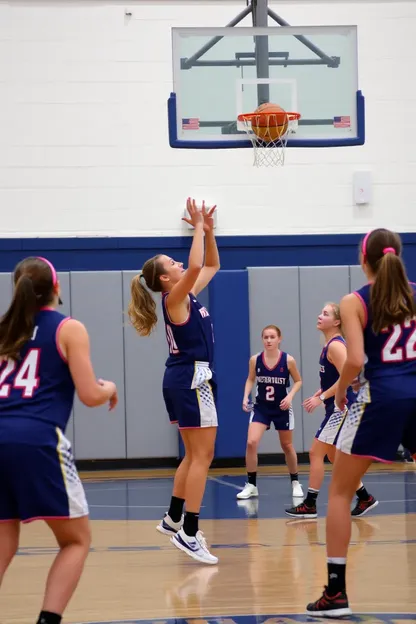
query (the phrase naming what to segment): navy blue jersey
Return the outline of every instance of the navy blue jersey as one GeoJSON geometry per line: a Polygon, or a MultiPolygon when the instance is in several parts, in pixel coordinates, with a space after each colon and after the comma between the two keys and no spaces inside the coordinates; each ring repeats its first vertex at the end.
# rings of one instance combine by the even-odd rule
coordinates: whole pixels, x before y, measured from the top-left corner
{"type": "MultiPolygon", "coordinates": [[[[334,385],[338,380],[340,375],[336,367],[328,358],[328,350],[331,343],[335,341],[340,342],[345,345],[346,345],[345,339],[341,336],[333,336],[323,348],[319,359],[320,373],[320,380],[322,392],[324,392],[334,385]]],[[[335,397],[333,396],[324,401],[326,410],[333,410],[335,405],[335,397]]],[[[347,390],[347,396],[348,404],[352,403],[355,398],[355,394],[350,386],[347,390]]]]}
{"type": "Polygon", "coordinates": [[[0,363],[0,442],[42,442],[36,438],[43,436],[48,428],[53,430],[57,427],[64,432],[72,410],[75,389],[67,363],[60,352],[57,339],[59,328],[68,318],[51,308],[45,308],[36,314],[34,321],[34,330],[31,338],[21,350],[19,361],[5,360],[0,363]]]}
{"type": "MultiPolygon", "coordinates": [[[[379,334],[375,334],[372,329],[372,314],[370,302],[370,294],[371,284],[367,284],[354,293],[361,301],[365,309],[364,348],[367,360],[364,369],[364,376],[367,381],[378,380],[387,386],[400,392],[402,398],[406,398],[403,393],[410,397],[416,397],[416,319],[411,319],[400,325],[391,326],[382,330],[379,334]],[[391,378],[394,378],[394,387],[390,383],[391,378]]],[[[416,286],[411,284],[414,294],[416,301],[416,286]]]]}
{"type": "Polygon", "coordinates": [[[274,412],[279,409],[280,403],[287,395],[290,384],[290,375],[287,361],[288,353],[281,351],[280,356],[274,368],[271,369],[266,365],[264,352],[260,353],[256,359],[256,382],[257,386],[255,403],[259,406],[262,411],[274,412]]]}
{"type": "Polygon", "coordinates": [[[177,324],[170,319],[166,304],[168,293],[164,293],[162,302],[165,325],[166,335],[169,348],[169,356],[166,362],[167,369],[165,374],[164,387],[173,386],[190,387],[196,363],[204,363],[213,371],[214,349],[214,339],[212,322],[208,310],[200,304],[192,293],[189,294],[189,315],[185,322],[177,324]]]}

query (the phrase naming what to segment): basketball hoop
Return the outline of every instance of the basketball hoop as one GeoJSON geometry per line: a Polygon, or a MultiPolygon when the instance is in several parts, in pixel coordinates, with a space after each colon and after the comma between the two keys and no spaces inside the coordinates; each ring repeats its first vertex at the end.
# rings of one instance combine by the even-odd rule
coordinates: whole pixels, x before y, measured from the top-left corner
{"type": "Polygon", "coordinates": [[[285,158],[285,151],[289,134],[296,131],[297,123],[301,116],[299,113],[287,112],[274,105],[263,105],[264,107],[268,106],[271,110],[258,110],[253,113],[241,114],[238,117],[238,121],[242,123],[247,134],[254,148],[254,166],[283,166],[285,158]]]}

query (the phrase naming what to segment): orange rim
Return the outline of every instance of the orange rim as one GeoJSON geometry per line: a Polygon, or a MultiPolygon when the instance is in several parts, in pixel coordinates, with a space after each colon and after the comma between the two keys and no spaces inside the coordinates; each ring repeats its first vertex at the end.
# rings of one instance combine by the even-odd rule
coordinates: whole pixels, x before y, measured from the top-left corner
{"type": "Polygon", "coordinates": [[[245,121],[252,121],[254,118],[259,121],[263,120],[266,121],[271,117],[279,123],[283,124],[289,121],[293,121],[301,119],[301,114],[293,112],[279,111],[274,112],[258,112],[243,114],[238,115],[238,121],[242,122],[245,121]]]}

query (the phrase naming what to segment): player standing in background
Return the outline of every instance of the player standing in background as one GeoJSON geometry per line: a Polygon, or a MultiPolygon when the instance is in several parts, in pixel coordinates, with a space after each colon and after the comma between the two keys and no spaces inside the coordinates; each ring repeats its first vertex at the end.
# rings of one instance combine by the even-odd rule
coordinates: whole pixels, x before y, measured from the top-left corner
{"type": "MultiPolygon", "coordinates": [[[[310,459],[310,476],[307,497],[300,505],[285,510],[286,515],[296,518],[317,518],[317,512],[316,501],[324,479],[324,465],[325,455],[333,464],[336,449],[333,443],[345,417],[345,413],[341,412],[335,405],[335,394],[340,373],[347,357],[345,340],[342,334],[339,305],[331,302],[326,304],[318,318],[317,329],[322,332],[325,342],[319,359],[321,387],[313,396],[305,400],[303,405],[308,413],[312,413],[317,407],[323,404],[325,408],[325,416],[317,432],[309,453],[310,459]]],[[[378,501],[369,493],[361,482],[356,492],[357,496],[357,503],[352,512],[352,517],[361,517],[378,505],[378,501]]],[[[347,391],[348,405],[352,404],[356,396],[350,386],[347,391]]]]}
{"type": "Polygon", "coordinates": [[[278,432],[281,446],[284,453],[290,476],[292,487],[292,496],[300,499],[303,495],[303,491],[298,479],[298,471],[297,456],[293,443],[294,416],[292,406],[292,400],[301,387],[302,381],[294,357],[279,349],[282,338],[280,329],[274,325],[267,325],[262,332],[262,338],[264,346],[264,351],[251,357],[249,361],[249,373],[245,385],[243,401],[243,411],[251,412],[246,451],[246,466],[248,479],[243,490],[237,494],[237,499],[248,499],[258,495],[257,481],[258,447],[264,432],[270,428],[272,423],[278,432]],[[249,399],[254,383],[257,385],[255,403],[251,407],[249,399]],[[292,377],[294,384],[289,392],[290,377],[292,377]]]}
{"type": "Polygon", "coordinates": [[[341,319],[347,345],[347,358],[339,379],[334,402],[342,410],[346,408],[348,388],[364,366],[365,383],[360,389],[357,399],[350,408],[337,439],[337,448],[330,487],[326,527],[328,583],[321,597],[307,606],[307,614],[317,616],[339,617],[351,614],[346,591],[346,560],[351,534],[350,504],[357,483],[368,469],[374,459],[384,462],[393,462],[401,443],[416,456],[416,321],[415,286],[409,283],[401,256],[402,244],[399,235],[385,229],[376,229],[366,235],[362,243],[360,261],[369,283],[357,291],[344,297],[341,302],[341,319]]]}
{"type": "Polygon", "coordinates": [[[193,558],[205,564],[216,564],[219,560],[209,552],[203,533],[199,529],[199,514],[209,469],[213,458],[218,421],[216,407],[217,386],[214,368],[214,340],[212,322],[207,309],[198,302],[196,297],[209,283],[220,268],[219,256],[213,229],[214,225],[213,215],[215,206],[207,212],[203,203],[201,211],[197,209],[194,200],[188,199],[187,206],[189,217],[183,220],[194,226],[194,233],[187,270],[183,269],[183,264],[165,255],[160,254],[146,261],[140,274],[132,280],[129,314],[132,324],[140,335],[148,336],[157,323],[156,305],[150,291],[162,293],[162,304],[169,352],[163,382],[163,395],[171,423],[178,423],[185,450],[185,455],[176,472],[169,510],[157,528],[162,533],[170,536],[173,544],[193,558]],[[182,515],[184,504],[187,509],[183,520],[182,515]],[[204,259],[204,232],[205,236],[205,264],[204,259]]]}
{"type": "Polygon", "coordinates": [[[83,324],[56,311],[60,296],[60,287],[54,267],[44,258],[28,257],[15,267],[13,299],[7,311],[0,320],[0,583],[18,548],[21,522],[43,519],[53,532],[60,549],[49,573],[42,609],[37,624],[59,624],[65,609],[77,586],[89,551],[91,537],[85,493],[77,472],[69,443],[64,434],[72,409],[75,388],[81,401],[90,408],[109,402],[112,410],[117,404],[116,384],[106,381],[96,381],[90,358],[88,334],[83,324]]]}

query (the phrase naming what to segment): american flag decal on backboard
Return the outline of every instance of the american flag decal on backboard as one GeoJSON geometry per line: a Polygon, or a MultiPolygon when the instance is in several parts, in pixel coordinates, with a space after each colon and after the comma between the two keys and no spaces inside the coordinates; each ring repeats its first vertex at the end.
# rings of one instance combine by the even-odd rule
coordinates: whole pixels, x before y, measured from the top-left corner
{"type": "Polygon", "coordinates": [[[199,130],[200,128],[199,122],[199,118],[182,118],[182,130],[199,130]]]}
{"type": "Polygon", "coordinates": [[[335,118],[334,116],[333,126],[336,128],[347,128],[351,127],[351,120],[350,116],[336,116],[335,118]]]}

